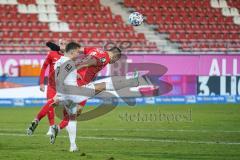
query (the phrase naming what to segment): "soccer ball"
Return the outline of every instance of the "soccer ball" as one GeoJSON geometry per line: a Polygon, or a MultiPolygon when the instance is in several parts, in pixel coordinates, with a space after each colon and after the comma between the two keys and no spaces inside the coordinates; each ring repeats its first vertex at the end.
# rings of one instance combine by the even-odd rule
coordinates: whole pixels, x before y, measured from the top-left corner
{"type": "Polygon", "coordinates": [[[141,13],[137,12],[134,12],[130,14],[128,19],[129,19],[130,24],[134,26],[138,26],[142,24],[143,22],[143,15],[141,13]]]}

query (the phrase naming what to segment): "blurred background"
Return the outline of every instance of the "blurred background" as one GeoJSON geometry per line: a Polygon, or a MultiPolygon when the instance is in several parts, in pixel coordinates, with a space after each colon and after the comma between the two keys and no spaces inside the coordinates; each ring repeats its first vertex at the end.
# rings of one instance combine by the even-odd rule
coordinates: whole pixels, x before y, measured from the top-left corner
{"type": "MultiPolygon", "coordinates": [[[[59,39],[65,39],[71,41],[76,41],[80,43],[84,46],[103,47],[117,46],[123,49],[124,52],[128,57],[127,63],[154,63],[164,65],[168,70],[163,76],[159,76],[158,81],[162,80],[172,84],[173,88],[170,92],[163,96],[159,97],[141,99],[140,103],[164,103],[174,104],[199,103],[236,103],[240,102],[240,82],[239,78],[240,72],[240,0],[66,0],[0,0],[0,98],[0,106],[41,106],[45,101],[45,93],[39,92],[39,79],[40,69],[49,50],[44,44],[48,41],[52,41],[57,43],[59,39]],[[131,26],[128,21],[128,15],[134,11],[138,11],[144,15],[144,24],[137,27],[131,26]]],[[[101,72],[100,76],[109,76],[109,66],[101,72]]]]}
{"type": "MultiPolygon", "coordinates": [[[[0,0],[0,159],[8,160],[23,159],[42,159],[46,160],[59,159],[123,160],[196,159],[240,160],[240,110],[239,106],[240,98],[240,0],[0,0]],[[45,117],[32,137],[27,136],[25,130],[40,108],[46,101],[46,92],[40,92],[39,79],[41,67],[49,51],[45,45],[48,40],[57,43],[59,39],[78,42],[84,47],[90,46],[107,49],[113,46],[121,47],[127,58],[124,62],[106,66],[96,78],[108,77],[111,73],[120,74],[129,72],[131,67],[135,65],[139,70],[150,71],[149,78],[155,86],[142,89],[147,95],[154,95],[156,85],[164,94],[159,96],[141,97],[136,98],[137,106],[131,107],[122,103],[111,112],[88,121],[78,121],[78,128],[77,141],[80,151],[75,153],[68,153],[69,143],[67,133],[63,129],[54,145],[50,145],[46,135],[49,125],[45,117]],[[139,26],[132,26],[128,20],[130,14],[135,11],[141,13],[144,17],[144,23],[139,26]]],[[[99,116],[103,113],[93,109],[98,107],[100,101],[96,99],[89,99],[83,113],[93,110],[99,116]]],[[[62,108],[56,107],[56,121],[60,121],[57,113],[62,113],[62,108]]],[[[46,73],[45,84],[48,80],[46,73]]]]}

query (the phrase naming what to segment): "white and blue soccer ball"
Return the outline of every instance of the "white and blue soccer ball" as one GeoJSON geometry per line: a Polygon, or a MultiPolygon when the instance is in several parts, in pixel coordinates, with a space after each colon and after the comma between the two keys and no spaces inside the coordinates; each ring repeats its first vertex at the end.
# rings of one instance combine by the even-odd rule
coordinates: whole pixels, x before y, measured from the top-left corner
{"type": "Polygon", "coordinates": [[[140,13],[138,12],[134,12],[130,14],[128,19],[130,24],[134,26],[138,26],[142,24],[144,19],[143,20],[143,15],[140,13]]]}

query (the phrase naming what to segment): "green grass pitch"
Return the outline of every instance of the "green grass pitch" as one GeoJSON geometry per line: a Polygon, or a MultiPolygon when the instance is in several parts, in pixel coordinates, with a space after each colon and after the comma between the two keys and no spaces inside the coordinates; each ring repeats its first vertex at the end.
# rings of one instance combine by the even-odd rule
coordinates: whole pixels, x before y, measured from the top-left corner
{"type": "MultiPolygon", "coordinates": [[[[69,147],[69,141],[65,129],[60,133],[54,145],[49,144],[49,138],[45,135],[48,129],[48,124],[46,118],[40,123],[34,135],[30,136],[25,136],[25,130],[34,116],[40,108],[39,107],[29,108],[0,108],[0,160],[29,160],[63,160],[133,160],[188,159],[223,159],[240,160],[240,105],[214,105],[153,105],[132,107],[119,107],[104,116],[88,121],[78,123],[77,143],[80,150],[79,152],[71,153],[68,151],[69,147]]],[[[86,110],[92,108],[88,107],[86,110]]]]}

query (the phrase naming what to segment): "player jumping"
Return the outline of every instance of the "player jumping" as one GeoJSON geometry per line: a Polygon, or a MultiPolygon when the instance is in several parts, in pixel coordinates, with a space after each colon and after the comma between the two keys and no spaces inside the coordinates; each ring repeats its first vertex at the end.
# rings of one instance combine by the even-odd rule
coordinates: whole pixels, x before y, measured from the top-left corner
{"type": "MultiPolygon", "coordinates": [[[[54,75],[55,77],[54,70],[54,65],[57,60],[64,54],[66,45],[66,40],[62,39],[59,40],[59,45],[54,44],[56,43],[48,42],[46,44],[51,50],[48,54],[45,60],[41,69],[40,76],[40,89],[43,93],[45,91],[44,80],[46,70],[49,66],[48,82],[47,89],[47,99],[50,99],[54,97],[56,93],[55,80],[54,75]]],[[[54,107],[50,106],[50,107],[43,106],[42,108],[37,115],[36,119],[41,119],[46,116],[46,112],[47,113],[49,121],[49,125],[50,125],[47,135],[51,135],[51,125],[52,127],[55,123],[54,119],[55,115],[54,107]]],[[[80,112],[80,111],[86,103],[86,101],[85,101],[79,104],[79,114],[80,112]]],[[[66,121],[63,121],[61,125],[66,126],[68,126],[67,125],[66,121]]],[[[78,83],[81,84],[82,84],[82,80],[80,79],[78,79],[78,83]]]]}
{"type": "MultiPolygon", "coordinates": [[[[61,73],[60,71],[64,63],[69,62],[62,71],[65,71],[69,69],[70,74],[66,78],[64,81],[64,85],[78,86],[77,81],[77,69],[81,68],[80,77],[84,79],[83,83],[89,83],[104,66],[109,63],[113,63],[120,59],[121,55],[121,51],[116,47],[109,51],[105,52],[99,50],[95,48],[89,49],[89,56],[82,61],[76,69],[74,60],[78,55],[81,49],[79,45],[75,43],[69,43],[66,48],[65,56],[61,57],[56,64],[57,73],[61,73]]],[[[58,93],[54,99],[49,100],[45,106],[49,106],[58,101],[69,101],[73,102],[73,108],[66,107],[69,114],[70,112],[71,118],[69,124],[69,133],[71,145],[75,144],[76,134],[76,125],[77,103],[84,101],[90,97],[92,97],[98,93],[107,90],[117,90],[126,87],[133,87],[138,85],[138,81],[134,79],[130,79],[128,80],[117,77],[114,79],[118,82],[113,86],[112,82],[108,83],[103,82],[103,83],[94,84],[90,83],[84,87],[91,88],[91,92],[87,91],[80,87],[81,93],[85,94],[84,96],[78,95],[64,94],[58,93]],[[72,139],[70,133],[73,133],[72,139]]],[[[52,127],[54,133],[51,137],[51,143],[54,143],[56,137],[59,130],[64,128],[60,125],[52,127]]],[[[33,122],[29,128],[29,130],[33,133],[40,119],[36,119],[34,124],[33,122]]],[[[57,74],[57,78],[62,75],[57,74]]],[[[72,146],[69,150],[71,151],[72,146]]],[[[59,81],[55,83],[59,83],[59,81]]]]}

